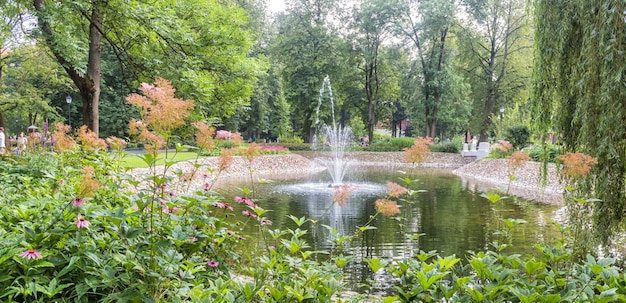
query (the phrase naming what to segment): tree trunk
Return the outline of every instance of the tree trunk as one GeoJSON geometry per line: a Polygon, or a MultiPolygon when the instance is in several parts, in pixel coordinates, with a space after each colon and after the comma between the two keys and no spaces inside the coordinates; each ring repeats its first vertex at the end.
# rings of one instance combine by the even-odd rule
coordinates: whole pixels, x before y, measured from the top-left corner
{"type": "Polygon", "coordinates": [[[83,96],[83,123],[90,129],[99,135],[99,112],[98,110],[99,104],[101,73],[102,41],[102,35],[100,31],[102,27],[102,17],[98,8],[95,6],[92,12],[90,26],[89,53],[87,75],[89,80],[90,87],[86,87],[87,94],[81,89],[81,96],[83,96]]]}
{"type": "Polygon", "coordinates": [[[0,111],[0,127],[3,127],[5,130],[5,134],[6,132],[6,122],[5,120],[3,111],[0,111]]]}
{"type": "Polygon", "coordinates": [[[79,90],[83,106],[83,124],[93,131],[97,134],[99,133],[99,119],[98,110],[100,90],[101,71],[102,39],[102,17],[99,9],[100,1],[94,2],[90,16],[89,31],[89,47],[87,73],[85,74],[81,73],[76,66],[73,66],[68,59],[64,56],[64,52],[58,49],[55,42],[57,38],[54,31],[45,15],[44,0],[33,0],[34,6],[38,16],[38,22],[46,42],[49,48],[61,66],[62,66],[79,90]]]}

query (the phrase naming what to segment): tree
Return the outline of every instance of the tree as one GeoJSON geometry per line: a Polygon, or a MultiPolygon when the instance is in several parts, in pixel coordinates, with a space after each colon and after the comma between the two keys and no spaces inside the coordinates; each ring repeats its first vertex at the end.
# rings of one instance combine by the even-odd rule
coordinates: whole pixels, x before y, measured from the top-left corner
{"type": "Polygon", "coordinates": [[[536,60],[534,80],[535,92],[533,103],[535,129],[546,138],[551,131],[561,136],[564,150],[584,152],[598,159],[591,178],[587,178],[585,183],[578,184],[585,195],[597,198],[593,203],[594,232],[606,243],[617,231],[623,230],[626,211],[626,128],[626,91],[623,86],[626,67],[626,58],[623,53],[626,42],[623,2],[603,0],[581,1],[534,1],[537,24],[536,39],[536,60]]]}
{"type": "MultiPolygon", "coordinates": [[[[338,68],[336,55],[340,37],[333,33],[332,26],[327,20],[333,9],[333,2],[329,0],[317,0],[311,1],[295,0],[287,2],[287,13],[278,17],[277,21],[277,32],[274,38],[270,61],[279,65],[283,81],[285,97],[289,103],[292,113],[292,128],[308,142],[310,142],[315,132],[315,116],[319,93],[324,78],[327,74],[333,80],[338,68]]],[[[329,104],[323,103],[322,113],[329,112],[329,104]]]]}
{"type": "Polygon", "coordinates": [[[354,19],[354,39],[357,49],[362,57],[362,63],[360,67],[363,74],[363,84],[367,106],[367,128],[369,141],[373,143],[374,128],[378,121],[379,117],[378,113],[380,105],[385,101],[391,104],[394,98],[390,94],[386,95],[382,92],[392,86],[397,86],[397,81],[391,80],[394,77],[386,77],[383,75],[391,76],[391,73],[384,74],[381,54],[383,49],[383,44],[391,35],[394,18],[397,14],[398,4],[393,2],[378,0],[365,0],[355,12],[354,19]]]}
{"type": "Polygon", "coordinates": [[[462,34],[474,58],[473,62],[470,66],[469,73],[479,79],[480,83],[475,88],[480,87],[481,92],[475,93],[474,99],[476,111],[474,117],[478,122],[478,128],[480,135],[480,141],[487,141],[489,129],[493,123],[492,119],[497,116],[500,106],[505,106],[506,99],[502,97],[510,93],[511,88],[503,86],[509,74],[509,55],[518,52],[529,45],[519,45],[519,41],[523,38],[522,30],[527,24],[528,19],[524,5],[525,1],[517,0],[508,0],[504,1],[494,0],[485,1],[473,0],[468,2],[467,9],[471,18],[468,23],[464,25],[462,34]]]}
{"type": "MultiPolygon", "coordinates": [[[[12,2],[8,1],[0,4],[0,12],[2,16],[0,19],[0,81],[2,81],[9,61],[11,60],[12,46],[15,46],[15,37],[21,24],[22,17],[17,8],[12,2]]],[[[10,111],[16,108],[17,104],[10,99],[6,93],[0,96],[0,127],[6,128],[6,123],[4,115],[5,112],[10,111]]]]}
{"type": "Polygon", "coordinates": [[[184,97],[198,101],[199,107],[208,116],[222,118],[233,114],[236,108],[247,102],[252,90],[252,84],[260,67],[255,60],[245,57],[252,41],[242,27],[246,20],[245,12],[235,5],[221,4],[217,1],[199,1],[193,0],[177,1],[173,4],[165,1],[150,3],[121,1],[115,2],[100,0],[91,1],[83,0],[69,2],[62,5],[42,0],[32,0],[30,12],[36,14],[38,22],[38,30],[56,59],[77,87],[81,95],[83,112],[83,123],[95,132],[99,131],[99,109],[102,71],[102,52],[105,45],[111,48],[124,72],[129,71],[134,77],[128,81],[133,88],[138,81],[149,78],[150,82],[157,76],[172,79],[184,97]]]}
{"type": "Polygon", "coordinates": [[[245,118],[245,126],[243,130],[247,131],[250,138],[253,136],[259,139],[263,136],[273,139],[278,137],[287,135],[290,128],[289,122],[289,105],[286,101],[283,94],[281,81],[276,72],[276,68],[271,68],[267,75],[260,77],[252,99],[250,108],[246,111],[245,118]]]}
{"type": "Polygon", "coordinates": [[[439,115],[442,105],[442,96],[446,90],[444,84],[447,73],[450,69],[446,68],[449,54],[446,44],[452,24],[455,22],[456,6],[456,0],[441,1],[437,0],[417,1],[411,0],[402,1],[403,9],[399,10],[402,17],[398,23],[397,29],[403,37],[409,39],[415,48],[419,65],[421,94],[423,119],[426,127],[426,136],[433,137],[437,136],[437,126],[439,115]]]}
{"type": "Polygon", "coordinates": [[[0,110],[7,113],[11,120],[19,120],[14,125],[13,132],[26,131],[26,127],[32,124],[43,125],[42,121],[45,119],[51,122],[66,121],[66,115],[59,115],[58,111],[65,113],[65,92],[69,91],[70,85],[69,80],[63,76],[63,72],[58,65],[43,48],[36,45],[23,45],[12,48],[1,83],[4,92],[0,95],[0,110]]]}

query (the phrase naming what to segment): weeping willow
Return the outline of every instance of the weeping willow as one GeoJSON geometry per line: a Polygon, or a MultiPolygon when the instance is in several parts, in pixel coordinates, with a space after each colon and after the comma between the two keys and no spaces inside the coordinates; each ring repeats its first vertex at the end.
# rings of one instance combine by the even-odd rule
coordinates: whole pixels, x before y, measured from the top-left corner
{"type": "Polygon", "coordinates": [[[596,237],[606,243],[616,231],[624,229],[626,209],[626,64],[625,42],[626,0],[535,0],[536,33],[535,46],[536,65],[534,71],[534,124],[545,137],[551,132],[562,136],[563,148],[567,151],[584,152],[597,158],[598,163],[584,186],[585,192],[599,200],[592,202],[593,226],[596,237]]]}

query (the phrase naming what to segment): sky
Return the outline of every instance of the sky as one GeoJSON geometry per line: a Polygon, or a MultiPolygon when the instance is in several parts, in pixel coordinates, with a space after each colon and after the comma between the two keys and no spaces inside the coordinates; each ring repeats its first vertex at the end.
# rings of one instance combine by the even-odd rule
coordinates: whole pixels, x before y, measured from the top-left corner
{"type": "Polygon", "coordinates": [[[284,11],[285,9],[285,5],[284,0],[268,0],[268,8],[269,12],[273,13],[275,12],[284,11]]]}

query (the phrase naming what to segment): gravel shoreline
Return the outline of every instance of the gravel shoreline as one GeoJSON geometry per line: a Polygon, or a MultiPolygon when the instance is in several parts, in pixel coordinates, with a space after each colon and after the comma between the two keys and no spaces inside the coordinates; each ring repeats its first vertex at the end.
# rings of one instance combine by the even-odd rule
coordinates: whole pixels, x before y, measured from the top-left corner
{"type": "Polygon", "coordinates": [[[454,170],[453,173],[459,176],[472,188],[478,191],[484,192],[489,190],[498,189],[505,193],[509,187],[509,194],[530,200],[557,205],[563,205],[563,186],[559,183],[557,170],[554,164],[549,164],[545,182],[541,179],[542,163],[538,162],[528,161],[519,168],[512,174],[516,180],[509,182],[509,174],[507,170],[507,164],[505,159],[481,159],[454,170]]]}
{"type": "MultiPolygon", "coordinates": [[[[558,181],[556,169],[553,164],[548,167],[547,181],[543,187],[541,177],[541,163],[528,161],[513,174],[517,179],[509,183],[506,161],[502,159],[482,159],[467,164],[460,154],[440,153],[433,152],[428,155],[428,159],[418,167],[446,169],[461,177],[468,188],[482,192],[499,189],[505,192],[510,185],[509,194],[540,202],[553,204],[562,205],[562,188],[558,181]]],[[[251,163],[244,157],[233,157],[233,164],[219,175],[217,180],[209,180],[209,182],[223,183],[242,182],[256,181],[260,179],[279,180],[286,180],[323,171],[325,168],[313,159],[326,155],[324,153],[308,151],[277,155],[268,155],[255,157],[251,163]]],[[[403,162],[404,152],[355,152],[346,154],[346,157],[356,160],[360,166],[375,167],[383,167],[393,169],[408,169],[411,165],[403,162]]],[[[218,158],[214,157],[200,158],[197,162],[187,161],[176,163],[168,172],[173,176],[175,171],[192,172],[196,166],[200,167],[193,177],[185,187],[192,191],[201,189],[207,180],[204,176],[211,170],[216,170],[218,166],[218,158]]],[[[132,174],[137,176],[150,174],[149,168],[133,169],[132,174]]]]}

